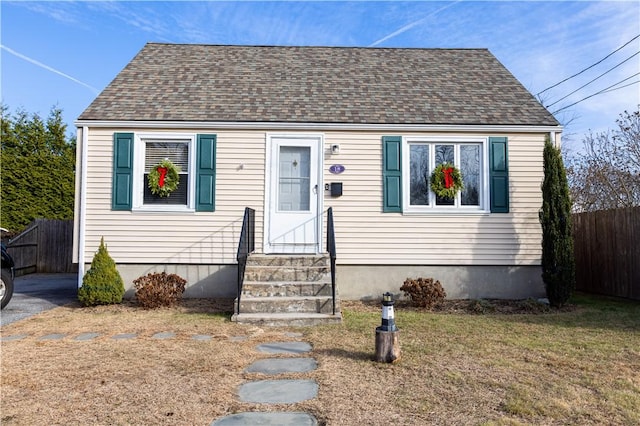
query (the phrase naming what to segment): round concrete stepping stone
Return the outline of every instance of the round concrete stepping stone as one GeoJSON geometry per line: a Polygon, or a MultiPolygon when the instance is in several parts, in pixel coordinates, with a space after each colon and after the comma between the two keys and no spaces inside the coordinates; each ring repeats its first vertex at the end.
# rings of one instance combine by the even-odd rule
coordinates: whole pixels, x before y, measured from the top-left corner
{"type": "Polygon", "coordinates": [[[299,354],[303,353],[310,352],[312,349],[311,345],[305,342],[275,342],[273,343],[269,343],[258,345],[257,348],[259,351],[268,353],[277,354],[299,354]]]}
{"type": "Polygon", "coordinates": [[[314,371],[317,367],[317,363],[315,359],[311,358],[269,358],[259,360],[250,365],[245,371],[251,373],[260,373],[272,375],[287,373],[300,373],[314,371]]]}
{"type": "Polygon", "coordinates": [[[245,412],[231,415],[214,421],[210,426],[232,426],[239,425],[274,426],[317,426],[317,420],[312,416],[306,413],[298,412],[245,412]]]}
{"type": "Polygon", "coordinates": [[[86,341],[94,339],[100,335],[99,333],[91,332],[87,332],[85,333],[81,333],[80,335],[76,336],[74,340],[79,341],[86,341]]]}
{"type": "Polygon", "coordinates": [[[311,399],[316,397],[318,392],[318,383],[312,380],[263,380],[259,381],[249,382],[242,385],[239,390],[239,397],[241,401],[255,403],[295,403],[311,399]]]}
{"type": "Polygon", "coordinates": [[[153,339],[157,339],[161,340],[173,338],[177,335],[176,334],[172,332],[161,332],[154,334],[152,337],[153,339]]]}
{"type": "Polygon", "coordinates": [[[60,340],[64,338],[65,336],[65,334],[57,333],[53,333],[55,334],[51,334],[40,337],[38,340],[60,340]]]}
{"type": "Polygon", "coordinates": [[[2,336],[0,337],[0,341],[6,342],[7,341],[15,341],[23,339],[27,337],[29,335],[25,334],[20,334],[18,335],[2,336]]]}
{"type": "Polygon", "coordinates": [[[120,334],[112,336],[112,339],[119,340],[124,340],[133,339],[137,337],[137,334],[133,333],[122,333],[124,334],[120,334]]]}

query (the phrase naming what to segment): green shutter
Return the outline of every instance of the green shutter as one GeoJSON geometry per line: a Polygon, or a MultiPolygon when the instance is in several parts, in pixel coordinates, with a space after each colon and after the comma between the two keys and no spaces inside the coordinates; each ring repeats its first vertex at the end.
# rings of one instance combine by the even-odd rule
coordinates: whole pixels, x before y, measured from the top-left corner
{"type": "Polygon", "coordinates": [[[113,160],[112,205],[112,210],[131,210],[132,206],[133,161],[133,147],[134,133],[114,133],[113,142],[114,140],[113,151],[114,151],[113,160]]]}
{"type": "Polygon", "coordinates": [[[492,213],[509,213],[509,190],[508,167],[508,143],[506,137],[489,137],[490,149],[490,208],[492,213]]]}
{"type": "Polygon", "coordinates": [[[383,179],[383,212],[402,212],[402,185],[401,152],[402,138],[399,136],[385,136],[382,138],[383,152],[383,169],[382,173],[383,179]]]}
{"type": "Polygon", "coordinates": [[[195,202],[196,211],[204,211],[213,212],[215,209],[215,179],[216,157],[216,135],[198,135],[197,139],[196,156],[196,204],[195,202]]]}

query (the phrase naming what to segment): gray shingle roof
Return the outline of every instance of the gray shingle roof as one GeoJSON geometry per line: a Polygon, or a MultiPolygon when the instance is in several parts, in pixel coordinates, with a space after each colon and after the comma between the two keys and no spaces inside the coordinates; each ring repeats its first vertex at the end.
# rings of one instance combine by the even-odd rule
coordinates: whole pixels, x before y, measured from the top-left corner
{"type": "Polygon", "coordinates": [[[556,121],[487,49],[420,49],[190,45],[148,43],[80,116],[80,120],[190,121],[243,122],[407,124],[425,124],[558,125],[556,121]]]}

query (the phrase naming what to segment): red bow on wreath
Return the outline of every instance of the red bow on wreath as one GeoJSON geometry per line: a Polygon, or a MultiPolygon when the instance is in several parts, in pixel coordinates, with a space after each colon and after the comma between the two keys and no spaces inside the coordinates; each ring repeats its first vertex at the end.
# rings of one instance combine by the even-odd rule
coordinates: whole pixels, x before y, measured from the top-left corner
{"type": "Polygon", "coordinates": [[[443,175],[444,173],[445,187],[448,189],[452,187],[454,183],[452,175],[451,175],[453,171],[453,168],[450,167],[442,169],[443,175]]]}
{"type": "Polygon", "coordinates": [[[165,181],[165,177],[168,171],[168,168],[164,167],[157,167],[157,171],[158,171],[160,175],[159,174],[158,184],[160,188],[164,187],[165,181]]]}

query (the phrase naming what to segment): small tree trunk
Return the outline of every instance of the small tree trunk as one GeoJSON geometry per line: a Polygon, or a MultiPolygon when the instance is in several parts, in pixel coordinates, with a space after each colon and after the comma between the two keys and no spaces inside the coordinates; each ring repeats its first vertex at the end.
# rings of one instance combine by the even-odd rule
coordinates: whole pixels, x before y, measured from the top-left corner
{"type": "Polygon", "coordinates": [[[375,358],[377,362],[394,363],[400,359],[399,331],[388,331],[376,330],[375,347],[375,358]]]}

